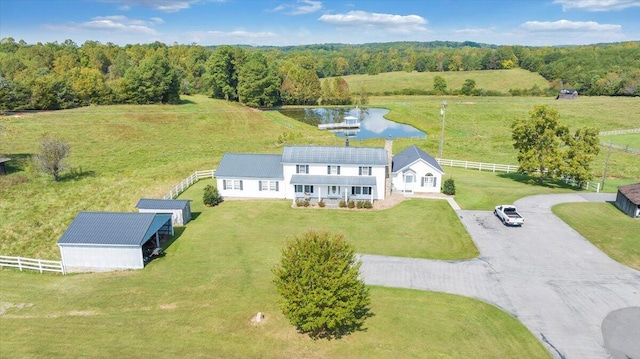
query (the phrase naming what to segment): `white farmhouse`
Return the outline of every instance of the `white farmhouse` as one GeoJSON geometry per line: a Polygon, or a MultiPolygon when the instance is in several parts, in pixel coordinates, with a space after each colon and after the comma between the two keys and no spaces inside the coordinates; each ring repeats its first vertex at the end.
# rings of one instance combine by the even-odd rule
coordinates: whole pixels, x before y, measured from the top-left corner
{"type": "Polygon", "coordinates": [[[324,200],[381,200],[390,194],[392,182],[397,190],[407,192],[439,192],[443,171],[434,158],[413,145],[396,156],[391,157],[391,141],[387,141],[385,148],[356,147],[294,146],[285,147],[282,155],[264,154],[248,154],[228,153],[224,155],[216,171],[218,191],[224,197],[265,198],[324,200]]]}

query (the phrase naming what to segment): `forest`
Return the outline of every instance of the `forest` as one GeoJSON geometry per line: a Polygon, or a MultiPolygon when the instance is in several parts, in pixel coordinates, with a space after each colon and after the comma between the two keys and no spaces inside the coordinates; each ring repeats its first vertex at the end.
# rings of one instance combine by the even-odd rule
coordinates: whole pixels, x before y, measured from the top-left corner
{"type": "MultiPolygon", "coordinates": [[[[490,94],[499,96],[549,94],[564,88],[576,89],[582,96],[640,96],[640,41],[565,47],[498,46],[471,42],[400,42],[357,45],[327,44],[281,47],[220,46],[212,47],[160,43],[119,45],[89,41],[79,45],[71,41],[31,44],[4,37],[0,42],[0,112],[31,110],[53,110],[92,105],[127,104],[180,103],[180,94],[204,94],[211,97],[239,102],[252,107],[271,107],[283,105],[340,105],[367,102],[367,88],[351,89],[342,76],[357,74],[374,75],[387,72],[435,72],[493,70],[519,68],[538,73],[549,81],[549,89],[529,93],[507,89],[503,92],[490,94]]],[[[462,90],[452,94],[483,95],[480,91],[466,91],[462,90]]],[[[433,94],[440,93],[435,83],[433,94]]]]}

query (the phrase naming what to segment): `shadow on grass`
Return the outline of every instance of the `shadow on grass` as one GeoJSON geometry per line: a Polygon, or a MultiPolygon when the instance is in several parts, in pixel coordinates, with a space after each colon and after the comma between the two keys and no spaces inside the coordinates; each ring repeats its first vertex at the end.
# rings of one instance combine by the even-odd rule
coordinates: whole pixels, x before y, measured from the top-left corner
{"type": "Polygon", "coordinates": [[[95,171],[86,171],[84,170],[80,167],[76,168],[71,168],[66,172],[61,175],[59,181],[61,182],[79,180],[88,177],[95,177],[95,171]]]}
{"type": "Polygon", "coordinates": [[[201,212],[192,212],[191,215],[191,221],[196,220],[201,214],[201,212]]]}
{"type": "Polygon", "coordinates": [[[173,243],[181,237],[184,232],[186,228],[187,227],[174,227],[174,236],[171,237],[164,241],[161,245],[163,252],[167,250],[173,243]]]}
{"type": "Polygon", "coordinates": [[[547,188],[558,189],[562,189],[581,190],[581,188],[568,183],[558,180],[545,179],[541,183],[538,178],[529,176],[525,174],[513,173],[502,173],[497,176],[508,179],[524,184],[529,185],[533,185],[547,188]]]}
{"type": "Polygon", "coordinates": [[[33,154],[12,154],[8,155],[0,155],[0,157],[9,158],[10,160],[5,163],[6,174],[8,174],[25,171],[25,168],[32,155],[33,154]]]}
{"type": "Polygon", "coordinates": [[[179,105],[194,104],[196,103],[192,101],[187,99],[182,99],[181,97],[179,104],[179,105]]]}

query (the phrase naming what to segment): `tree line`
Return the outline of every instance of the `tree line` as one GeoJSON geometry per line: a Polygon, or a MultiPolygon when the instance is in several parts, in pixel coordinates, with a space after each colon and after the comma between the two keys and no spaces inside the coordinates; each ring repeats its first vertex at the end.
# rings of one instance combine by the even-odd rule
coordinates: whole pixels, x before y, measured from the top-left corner
{"type": "Polygon", "coordinates": [[[330,44],[284,47],[221,46],[212,48],[195,45],[167,45],[159,42],[121,46],[90,41],[79,45],[71,41],[31,44],[5,37],[0,42],[0,111],[64,109],[95,104],[124,104],[179,103],[181,94],[205,94],[211,97],[239,102],[254,107],[269,107],[281,105],[332,105],[366,103],[367,93],[365,88],[351,89],[342,76],[354,74],[374,74],[393,71],[432,71],[436,72],[521,68],[540,73],[555,88],[573,88],[585,95],[640,96],[640,42],[634,42],[568,47],[495,46],[470,42],[435,42],[425,43],[407,42],[355,45],[330,44]]]}

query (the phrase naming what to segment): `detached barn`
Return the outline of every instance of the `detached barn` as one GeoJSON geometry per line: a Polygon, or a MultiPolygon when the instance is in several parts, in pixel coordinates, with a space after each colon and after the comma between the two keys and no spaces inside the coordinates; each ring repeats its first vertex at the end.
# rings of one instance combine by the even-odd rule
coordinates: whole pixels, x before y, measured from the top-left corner
{"type": "Polygon", "coordinates": [[[63,264],[67,272],[105,271],[143,268],[150,254],[154,249],[160,247],[161,239],[173,236],[174,233],[170,214],[137,213],[99,212],[81,212],[76,217],[58,241],[63,264]]]}
{"type": "Polygon", "coordinates": [[[191,219],[191,215],[190,202],[187,200],[175,200],[153,199],[140,199],[136,206],[138,209],[139,213],[166,213],[172,215],[172,224],[175,226],[185,226],[191,219]]]}
{"type": "Polygon", "coordinates": [[[616,200],[616,206],[622,211],[630,216],[634,218],[640,218],[640,183],[636,183],[638,184],[634,184],[623,186],[618,187],[618,190],[616,200]]]}

